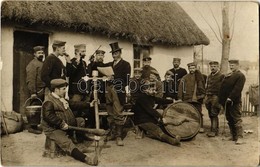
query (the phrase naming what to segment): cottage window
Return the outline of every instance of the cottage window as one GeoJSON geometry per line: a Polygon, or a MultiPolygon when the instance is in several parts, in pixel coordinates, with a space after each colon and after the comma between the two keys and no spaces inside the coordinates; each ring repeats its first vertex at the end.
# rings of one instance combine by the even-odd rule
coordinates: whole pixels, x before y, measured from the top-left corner
{"type": "Polygon", "coordinates": [[[134,63],[133,61],[134,68],[141,68],[143,65],[142,58],[143,60],[143,55],[150,55],[151,53],[151,48],[153,47],[146,45],[141,45],[135,44],[133,45],[134,53],[134,57],[133,59],[134,63]]]}

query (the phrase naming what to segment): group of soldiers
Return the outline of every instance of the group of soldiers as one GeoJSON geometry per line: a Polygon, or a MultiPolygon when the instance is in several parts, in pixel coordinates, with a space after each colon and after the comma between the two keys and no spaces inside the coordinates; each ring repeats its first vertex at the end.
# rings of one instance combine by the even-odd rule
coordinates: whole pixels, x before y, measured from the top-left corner
{"type": "MultiPolygon", "coordinates": [[[[219,63],[215,61],[210,62],[211,74],[208,76],[203,75],[197,68],[196,63],[188,63],[189,74],[185,69],[180,67],[181,58],[173,58],[173,68],[166,72],[164,81],[162,81],[157,70],[151,66],[151,62],[152,58],[148,55],[143,55],[143,68],[134,68],[134,74],[133,78],[129,78],[131,73],[131,65],[121,57],[122,51],[117,42],[109,44],[111,48],[111,53],[113,58],[112,62],[104,63],[105,51],[100,49],[96,50],[94,55],[92,55],[88,64],[84,61],[86,54],[86,45],[82,44],[74,45],[75,51],[75,58],[71,58],[66,52],[65,47],[66,42],[55,40],[52,45],[53,52],[45,58],[44,46],[34,46],[34,58],[28,65],[26,69],[27,75],[26,82],[31,95],[31,99],[39,98],[43,101],[42,108],[42,127],[46,136],[55,141],[60,148],[76,159],[91,165],[97,165],[98,161],[96,156],[91,158],[85,155],[83,150],[76,147],[76,143],[89,137],[79,132],[74,139],[68,126],[75,126],[95,128],[95,111],[93,107],[95,104],[104,103],[108,114],[106,123],[110,130],[109,135],[109,140],[115,140],[118,146],[123,146],[122,133],[126,118],[122,113],[126,103],[131,103],[134,114],[133,122],[149,136],[176,146],[180,146],[181,137],[177,135],[173,137],[167,134],[161,129],[161,125],[169,123],[155,108],[155,104],[159,104],[162,108],[174,102],[183,101],[191,104],[199,111],[202,119],[202,105],[204,101],[209,113],[211,124],[211,129],[207,136],[212,137],[218,135],[218,115],[223,106],[226,110],[226,115],[232,136],[231,140],[235,140],[237,144],[241,144],[242,134],[242,130],[240,109],[241,105],[241,94],[245,81],[245,77],[239,70],[239,60],[230,60],[229,63],[232,72],[226,75],[220,73],[219,67],[219,63]],[[93,77],[99,78],[98,91],[93,89],[93,77]],[[112,69],[113,73],[108,76],[98,69],[103,68],[112,69]],[[95,91],[97,91],[99,101],[94,98],[95,91]],[[92,75],[94,71],[98,71],[97,76],[92,75]]],[[[37,126],[32,126],[29,132],[38,133],[37,126]]],[[[200,132],[204,132],[202,120],[200,132]]]]}

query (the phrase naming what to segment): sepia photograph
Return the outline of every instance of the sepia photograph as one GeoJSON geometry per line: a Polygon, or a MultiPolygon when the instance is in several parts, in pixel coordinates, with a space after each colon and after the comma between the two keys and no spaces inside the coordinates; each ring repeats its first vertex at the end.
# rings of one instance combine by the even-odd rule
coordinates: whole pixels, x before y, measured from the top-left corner
{"type": "Polygon", "coordinates": [[[8,166],[173,166],[238,166],[253,167],[260,166],[259,109],[259,1],[253,1],[116,1],[70,1],[5,0],[1,2],[0,96],[1,124],[1,166],[8,166]]]}

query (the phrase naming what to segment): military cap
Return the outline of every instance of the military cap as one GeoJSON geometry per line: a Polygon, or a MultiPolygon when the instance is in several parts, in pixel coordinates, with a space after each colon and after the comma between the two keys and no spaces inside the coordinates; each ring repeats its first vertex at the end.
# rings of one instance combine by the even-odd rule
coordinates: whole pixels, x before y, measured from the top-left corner
{"type": "Polygon", "coordinates": [[[159,75],[158,71],[154,69],[151,69],[150,74],[159,75]]]}
{"type": "Polygon", "coordinates": [[[78,49],[82,49],[80,48],[86,49],[86,44],[78,44],[73,46],[75,47],[73,48],[78,49]]]}
{"type": "Polygon", "coordinates": [[[215,61],[211,61],[210,60],[209,65],[219,65],[219,62],[215,61]]]}
{"type": "Polygon", "coordinates": [[[196,66],[196,63],[194,62],[189,63],[187,65],[188,67],[192,66],[196,66]]]}
{"type": "Polygon", "coordinates": [[[68,85],[69,84],[65,81],[67,80],[61,79],[55,79],[51,80],[50,84],[51,82],[51,87],[52,89],[56,88],[60,88],[68,85]]]}
{"type": "Polygon", "coordinates": [[[142,68],[134,68],[134,72],[141,71],[142,71],[142,68]]]}
{"type": "Polygon", "coordinates": [[[174,75],[174,73],[169,70],[164,74],[167,75],[174,75]]]}
{"type": "Polygon", "coordinates": [[[229,60],[228,62],[231,64],[239,64],[239,60],[229,60]]]}
{"type": "Polygon", "coordinates": [[[57,40],[54,40],[53,45],[54,46],[59,46],[57,47],[63,46],[67,43],[66,42],[57,40]]]}
{"type": "Polygon", "coordinates": [[[144,55],[142,60],[144,61],[151,60],[153,59],[149,56],[151,55],[145,54],[144,55]]]}
{"type": "Polygon", "coordinates": [[[181,59],[179,58],[173,58],[173,63],[175,61],[179,61],[180,63],[181,59]]]}
{"type": "Polygon", "coordinates": [[[98,54],[105,54],[106,52],[102,50],[96,50],[95,53],[98,54]]]}
{"type": "Polygon", "coordinates": [[[33,47],[34,52],[41,51],[44,49],[44,46],[37,46],[33,47]]]}

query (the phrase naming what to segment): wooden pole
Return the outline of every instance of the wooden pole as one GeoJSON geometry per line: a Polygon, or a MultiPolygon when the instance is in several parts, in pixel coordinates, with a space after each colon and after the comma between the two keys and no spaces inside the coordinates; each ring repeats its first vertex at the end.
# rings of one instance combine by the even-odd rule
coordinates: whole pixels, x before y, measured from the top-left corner
{"type": "Polygon", "coordinates": [[[96,129],[100,129],[100,124],[99,120],[100,122],[99,116],[98,101],[97,86],[97,81],[98,71],[94,70],[92,73],[94,85],[94,89],[93,93],[94,95],[94,99],[96,102],[94,103],[95,111],[95,115],[96,129]]]}

